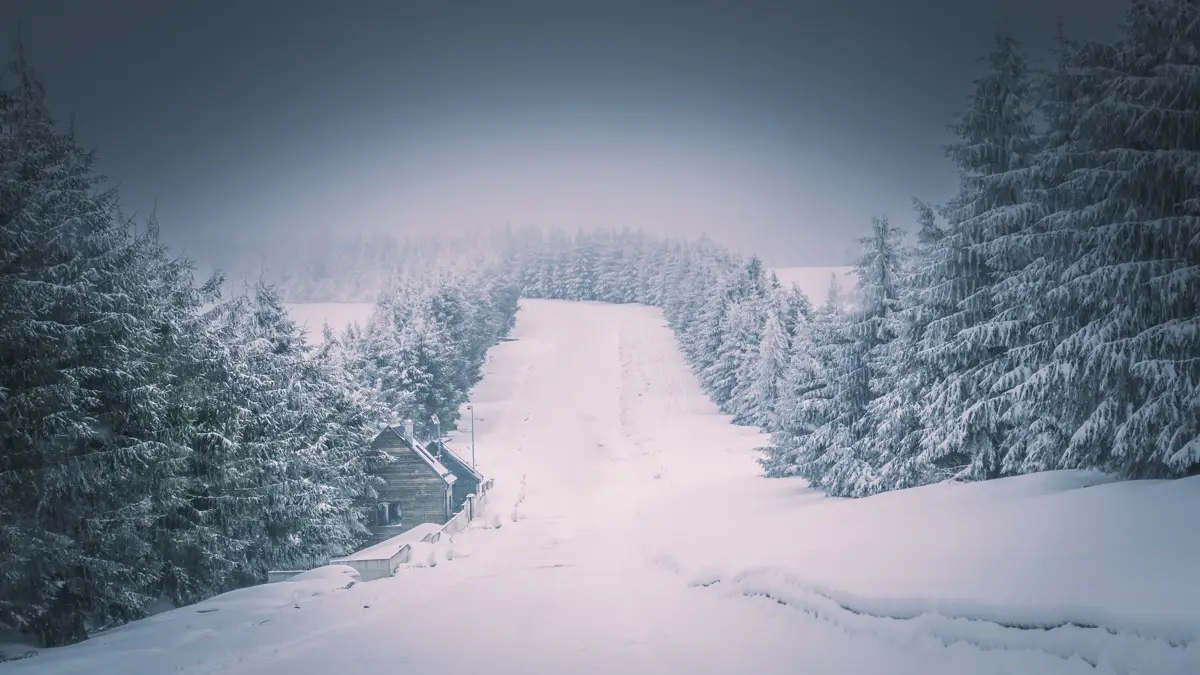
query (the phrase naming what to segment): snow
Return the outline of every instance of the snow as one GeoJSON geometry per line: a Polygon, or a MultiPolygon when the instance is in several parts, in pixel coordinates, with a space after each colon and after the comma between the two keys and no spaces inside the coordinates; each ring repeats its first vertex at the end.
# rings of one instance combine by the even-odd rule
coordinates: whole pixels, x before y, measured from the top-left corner
{"type": "Polygon", "coordinates": [[[798,286],[810,300],[814,307],[818,307],[823,304],[827,296],[830,284],[831,275],[836,275],[841,288],[845,293],[849,293],[857,286],[857,280],[852,266],[830,267],[814,267],[805,267],[776,268],[772,270],[785,288],[794,284],[798,286]]]}
{"type": "Polygon", "coordinates": [[[441,525],[429,523],[422,523],[409,530],[374,545],[337,559],[338,562],[348,561],[379,560],[388,559],[396,555],[406,545],[422,541],[425,537],[441,532],[441,525]]]}
{"type": "Polygon", "coordinates": [[[285,305],[290,317],[300,326],[306,329],[306,341],[314,346],[324,343],[323,326],[327,321],[337,336],[341,334],[349,324],[355,323],[362,327],[365,327],[375,307],[374,303],[300,303],[285,305]]]}
{"type": "Polygon", "coordinates": [[[457,481],[457,477],[435,457],[426,445],[417,441],[409,441],[410,445],[414,452],[424,460],[435,472],[440,477],[448,484],[452,484],[457,481]]]}
{"type": "Polygon", "coordinates": [[[645,307],[527,300],[512,338],[490,352],[484,380],[474,392],[477,456],[494,482],[486,512],[465,530],[436,544],[413,544],[413,558],[391,578],[353,584],[354,571],[337,565],[161,614],[77,644],[4,665],[5,673],[239,673],[305,675],[335,672],[552,673],[823,673],[968,674],[1153,673],[1161,675],[1200,673],[1200,538],[1193,536],[1200,500],[1200,479],[1115,483],[1094,472],[1055,472],[977,484],[940,484],[858,500],[827,499],[796,479],[764,480],[754,459],[765,438],[755,430],[734,426],[702,394],[658,310],[645,307]]]}

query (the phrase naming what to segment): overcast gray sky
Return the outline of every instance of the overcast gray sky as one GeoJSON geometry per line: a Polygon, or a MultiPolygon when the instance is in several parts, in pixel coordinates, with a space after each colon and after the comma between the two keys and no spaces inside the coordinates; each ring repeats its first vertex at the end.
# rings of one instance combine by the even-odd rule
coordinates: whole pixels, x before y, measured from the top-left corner
{"type": "Polygon", "coordinates": [[[56,113],[76,116],[80,136],[100,154],[102,168],[120,187],[126,209],[145,213],[156,203],[165,239],[202,259],[248,232],[272,235],[313,228],[382,228],[411,232],[506,224],[636,227],[664,234],[707,234],[777,265],[840,264],[877,212],[908,226],[910,197],[944,200],[954,189],[954,172],[941,153],[951,116],[963,103],[995,30],[1009,27],[1036,52],[1044,50],[1059,18],[1076,37],[1108,37],[1117,31],[1125,0],[872,0],[607,2],[284,0],[224,1],[97,0],[0,0],[3,47],[8,55],[18,21],[31,59],[45,81],[56,113]]]}

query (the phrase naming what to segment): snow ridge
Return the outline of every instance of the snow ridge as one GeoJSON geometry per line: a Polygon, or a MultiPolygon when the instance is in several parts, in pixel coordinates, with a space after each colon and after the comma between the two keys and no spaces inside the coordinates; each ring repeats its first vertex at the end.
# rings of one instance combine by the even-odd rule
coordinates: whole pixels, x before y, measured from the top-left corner
{"type": "Polygon", "coordinates": [[[1100,672],[1130,675],[1146,671],[1147,664],[1154,664],[1153,673],[1191,673],[1200,659],[1200,644],[1193,633],[1185,636],[1178,630],[1156,635],[1144,629],[1108,626],[1093,620],[1067,616],[1037,618],[986,607],[955,606],[916,599],[868,599],[806,583],[782,569],[770,567],[748,568],[727,576],[709,568],[688,575],[676,561],[661,556],[656,563],[689,579],[688,586],[697,589],[720,589],[725,595],[765,599],[834,626],[853,636],[867,636],[901,647],[919,647],[932,642],[945,648],[960,644],[983,651],[1009,650],[1038,652],[1068,661],[1079,661],[1100,672]]]}

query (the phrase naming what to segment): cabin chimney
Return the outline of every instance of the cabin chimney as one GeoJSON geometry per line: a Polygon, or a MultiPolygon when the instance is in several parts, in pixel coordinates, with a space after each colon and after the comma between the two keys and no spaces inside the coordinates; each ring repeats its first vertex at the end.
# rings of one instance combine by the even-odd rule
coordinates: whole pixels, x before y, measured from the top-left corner
{"type": "Polygon", "coordinates": [[[404,438],[411,444],[415,444],[414,423],[411,419],[404,421],[404,438]]]}

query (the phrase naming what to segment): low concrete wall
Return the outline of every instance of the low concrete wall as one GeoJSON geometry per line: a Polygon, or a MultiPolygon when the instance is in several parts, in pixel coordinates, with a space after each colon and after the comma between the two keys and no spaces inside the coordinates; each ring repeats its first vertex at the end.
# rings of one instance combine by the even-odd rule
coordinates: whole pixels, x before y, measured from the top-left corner
{"type": "Polygon", "coordinates": [[[408,543],[399,543],[389,547],[388,542],[384,542],[343,557],[337,557],[329,561],[330,565],[348,565],[358,571],[360,581],[371,581],[388,578],[404,563],[408,562],[408,558],[413,552],[408,543]]]}
{"type": "Polygon", "coordinates": [[[475,496],[472,503],[473,511],[472,518],[477,517],[486,511],[486,507],[488,502],[488,494],[485,492],[475,496]]]}
{"type": "Polygon", "coordinates": [[[463,510],[459,511],[452,519],[442,526],[441,532],[444,534],[452,535],[466,528],[471,519],[470,506],[465,506],[463,510]]]}
{"type": "Polygon", "coordinates": [[[361,581],[369,581],[392,576],[401,564],[408,561],[411,554],[410,544],[403,544],[390,557],[362,557],[357,554],[331,560],[329,564],[339,564],[351,566],[358,572],[361,581]]]}

